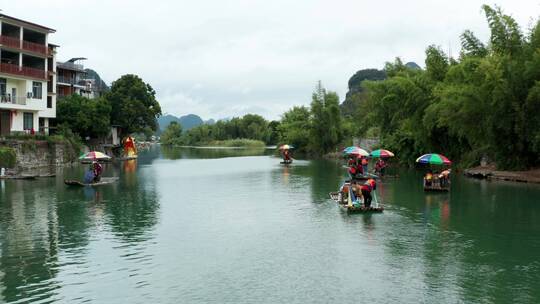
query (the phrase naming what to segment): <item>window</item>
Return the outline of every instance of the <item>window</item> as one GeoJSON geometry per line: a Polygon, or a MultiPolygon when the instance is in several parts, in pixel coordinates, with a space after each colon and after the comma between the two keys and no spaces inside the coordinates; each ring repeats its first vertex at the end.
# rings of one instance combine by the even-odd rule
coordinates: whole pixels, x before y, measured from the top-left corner
{"type": "Polygon", "coordinates": [[[40,82],[33,82],[32,93],[33,98],[36,99],[41,99],[42,97],[42,83],[40,82]]]}
{"type": "Polygon", "coordinates": [[[47,108],[52,108],[52,96],[47,96],[47,108]]]}
{"type": "Polygon", "coordinates": [[[25,111],[23,118],[23,129],[26,130],[32,130],[33,128],[33,113],[26,113],[25,111]]]}
{"type": "Polygon", "coordinates": [[[6,79],[4,78],[0,78],[0,95],[5,96],[6,94],[7,89],[6,84],[6,79]]]}

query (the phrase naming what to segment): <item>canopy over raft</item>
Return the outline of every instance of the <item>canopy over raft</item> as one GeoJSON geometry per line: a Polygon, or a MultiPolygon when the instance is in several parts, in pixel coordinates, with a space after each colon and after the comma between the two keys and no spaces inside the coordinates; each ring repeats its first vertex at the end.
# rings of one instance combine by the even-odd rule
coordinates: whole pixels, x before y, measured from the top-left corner
{"type": "Polygon", "coordinates": [[[286,144],[282,145],[278,148],[283,158],[283,161],[279,163],[286,165],[290,164],[292,163],[292,159],[290,155],[290,150],[294,148],[294,146],[286,144]]]}
{"type": "MultiPolygon", "coordinates": [[[[446,192],[450,190],[450,170],[446,170],[442,172],[438,175],[431,172],[431,171],[426,175],[423,180],[423,185],[424,191],[442,191],[446,192]]],[[[449,166],[453,163],[444,155],[432,153],[430,154],[425,154],[416,159],[417,163],[433,165],[438,165],[449,166]]]]}
{"type": "Polygon", "coordinates": [[[351,146],[346,148],[342,151],[344,155],[351,156],[351,155],[358,156],[367,156],[371,155],[365,150],[359,147],[355,146],[351,146]]]}
{"type": "Polygon", "coordinates": [[[287,150],[294,149],[294,146],[286,144],[282,145],[279,148],[279,150],[287,150]]]}
{"type": "Polygon", "coordinates": [[[387,158],[394,157],[394,153],[388,150],[382,149],[379,149],[372,151],[370,154],[371,157],[378,158],[387,158]]]}
{"type": "Polygon", "coordinates": [[[111,160],[111,157],[101,152],[97,151],[89,151],[91,152],[83,153],[79,158],[80,161],[84,163],[89,163],[93,161],[107,161],[111,160]]]}
{"type": "Polygon", "coordinates": [[[429,153],[431,154],[425,154],[417,158],[415,162],[423,164],[440,165],[451,165],[452,163],[448,158],[443,155],[434,153],[429,153]]]}

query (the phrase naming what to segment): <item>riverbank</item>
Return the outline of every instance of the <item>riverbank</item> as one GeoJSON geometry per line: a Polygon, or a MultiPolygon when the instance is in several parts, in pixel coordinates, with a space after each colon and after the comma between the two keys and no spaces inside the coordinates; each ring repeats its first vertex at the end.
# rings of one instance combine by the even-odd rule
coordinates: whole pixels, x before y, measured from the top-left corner
{"type": "Polygon", "coordinates": [[[0,139],[0,147],[2,150],[2,156],[0,160],[0,167],[5,169],[3,179],[7,178],[24,179],[38,177],[49,177],[56,174],[56,168],[62,166],[70,164],[77,160],[80,150],[80,146],[60,136],[48,137],[44,140],[39,137],[24,139],[10,139],[6,138],[0,139]]]}
{"type": "Polygon", "coordinates": [[[464,174],[469,177],[476,178],[492,180],[498,180],[518,182],[529,183],[540,183],[540,168],[533,169],[524,171],[501,171],[496,169],[495,165],[490,165],[486,166],[480,166],[464,170],[464,174]]]}
{"type": "Polygon", "coordinates": [[[218,140],[201,143],[196,144],[192,145],[180,145],[176,147],[183,147],[206,148],[260,148],[262,149],[267,147],[263,141],[246,139],[233,139],[229,140],[218,141],[218,140]]]}

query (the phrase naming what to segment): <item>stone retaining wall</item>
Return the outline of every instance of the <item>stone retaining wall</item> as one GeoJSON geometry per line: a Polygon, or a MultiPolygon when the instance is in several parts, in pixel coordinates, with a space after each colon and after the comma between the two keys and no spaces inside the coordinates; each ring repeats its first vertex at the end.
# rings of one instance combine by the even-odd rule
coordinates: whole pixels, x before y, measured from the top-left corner
{"type": "Polygon", "coordinates": [[[55,174],[56,167],[69,164],[76,160],[78,153],[69,143],[60,143],[37,140],[0,140],[0,146],[9,147],[15,150],[17,155],[15,168],[11,168],[7,170],[7,174],[12,175],[26,175],[45,176],[55,174]]]}

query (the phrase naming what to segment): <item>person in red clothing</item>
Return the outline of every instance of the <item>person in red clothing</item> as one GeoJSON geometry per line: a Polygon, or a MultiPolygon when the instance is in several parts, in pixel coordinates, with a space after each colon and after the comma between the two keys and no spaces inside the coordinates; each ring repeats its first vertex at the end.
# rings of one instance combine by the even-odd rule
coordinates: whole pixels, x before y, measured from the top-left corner
{"type": "Polygon", "coordinates": [[[362,195],[364,199],[364,207],[368,208],[372,206],[371,205],[372,197],[371,192],[376,189],[376,183],[374,179],[368,179],[360,188],[362,195]]]}
{"type": "Polygon", "coordinates": [[[357,174],[365,175],[363,174],[367,173],[367,172],[364,167],[362,163],[362,159],[363,159],[360,155],[359,158],[357,160],[357,166],[356,164],[357,174]]]}
{"type": "Polygon", "coordinates": [[[357,173],[356,165],[355,167],[354,165],[349,167],[348,172],[350,176],[350,177],[352,181],[355,177],[357,173]]]}
{"type": "Polygon", "coordinates": [[[94,178],[94,182],[99,182],[101,178],[102,170],[103,172],[103,167],[97,161],[93,161],[93,168],[94,178]]]}
{"type": "Polygon", "coordinates": [[[381,158],[376,162],[375,167],[375,172],[381,176],[384,176],[385,172],[386,165],[385,161],[381,158]]]}
{"type": "Polygon", "coordinates": [[[290,153],[288,149],[285,149],[283,152],[283,158],[284,162],[290,162],[291,160],[291,158],[290,153]]]}
{"type": "Polygon", "coordinates": [[[348,163],[347,163],[349,167],[351,167],[356,165],[356,160],[354,156],[349,156],[348,163]]]}
{"type": "Polygon", "coordinates": [[[361,158],[361,163],[363,170],[367,175],[368,171],[368,158],[364,156],[364,157],[361,158]]]}

